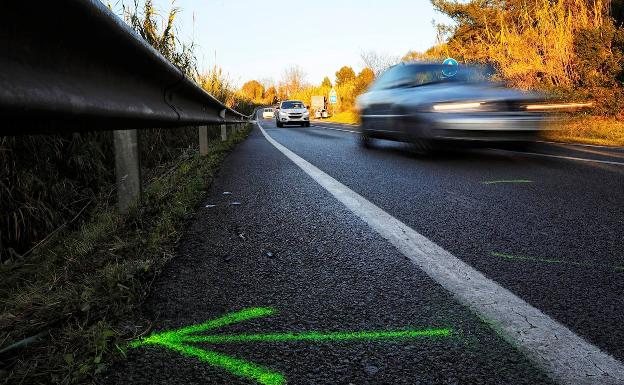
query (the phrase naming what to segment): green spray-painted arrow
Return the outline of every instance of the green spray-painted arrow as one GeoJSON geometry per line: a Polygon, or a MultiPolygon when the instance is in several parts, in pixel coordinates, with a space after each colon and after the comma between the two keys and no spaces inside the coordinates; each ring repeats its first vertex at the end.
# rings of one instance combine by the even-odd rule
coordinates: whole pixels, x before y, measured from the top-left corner
{"type": "Polygon", "coordinates": [[[230,313],[216,319],[197,325],[189,326],[176,330],[157,333],[133,342],[129,345],[134,348],[147,345],[158,345],[166,347],[187,356],[195,357],[211,365],[227,370],[235,375],[252,379],[263,385],[281,385],[286,384],[286,379],[282,374],[252,363],[216,352],[202,349],[189,345],[189,343],[203,343],[218,344],[260,342],[292,342],[301,341],[324,342],[336,342],[356,340],[364,341],[398,339],[411,339],[425,337],[434,337],[449,336],[453,330],[449,328],[417,330],[380,331],[327,332],[277,333],[255,334],[219,335],[191,335],[191,334],[215,329],[247,320],[272,315],[277,312],[271,308],[249,308],[238,312],[230,313]]]}

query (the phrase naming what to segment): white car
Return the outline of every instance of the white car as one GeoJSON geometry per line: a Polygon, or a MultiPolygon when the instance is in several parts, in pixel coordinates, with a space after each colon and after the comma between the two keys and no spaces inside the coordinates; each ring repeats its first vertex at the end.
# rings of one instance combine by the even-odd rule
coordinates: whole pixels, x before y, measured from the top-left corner
{"type": "Polygon", "coordinates": [[[280,103],[276,119],[276,123],[277,127],[282,127],[286,124],[297,124],[303,127],[310,127],[310,114],[303,102],[295,100],[287,100],[280,103]]]}
{"type": "Polygon", "coordinates": [[[274,112],[273,108],[264,108],[262,115],[265,119],[269,118],[273,118],[274,116],[274,112]]]}

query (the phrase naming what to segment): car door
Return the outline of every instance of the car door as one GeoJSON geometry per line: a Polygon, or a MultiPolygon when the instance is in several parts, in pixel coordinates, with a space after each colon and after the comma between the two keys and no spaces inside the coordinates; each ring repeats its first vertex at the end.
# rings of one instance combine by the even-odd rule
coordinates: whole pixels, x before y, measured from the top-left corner
{"type": "Polygon", "coordinates": [[[396,121],[400,118],[397,113],[398,110],[397,101],[401,99],[401,95],[404,91],[404,86],[408,80],[409,72],[406,65],[397,65],[382,75],[367,94],[364,101],[365,107],[365,111],[363,111],[363,117],[368,120],[370,129],[377,131],[383,135],[394,136],[398,133],[397,130],[398,125],[396,121]]]}

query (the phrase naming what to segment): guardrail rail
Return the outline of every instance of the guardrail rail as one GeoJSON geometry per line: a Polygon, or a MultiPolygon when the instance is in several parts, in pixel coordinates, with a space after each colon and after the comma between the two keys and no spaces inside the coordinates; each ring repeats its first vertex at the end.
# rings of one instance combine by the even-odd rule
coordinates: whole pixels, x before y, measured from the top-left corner
{"type": "Polygon", "coordinates": [[[0,135],[14,135],[40,133],[58,133],[100,130],[113,130],[119,203],[120,209],[124,212],[141,194],[137,132],[138,128],[199,126],[200,153],[207,153],[207,124],[241,124],[252,118],[229,108],[209,94],[140,37],[122,20],[98,0],[63,0],[32,3],[19,1],[8,2],[2,6],[4,18],[0,26],[0,135]]]}

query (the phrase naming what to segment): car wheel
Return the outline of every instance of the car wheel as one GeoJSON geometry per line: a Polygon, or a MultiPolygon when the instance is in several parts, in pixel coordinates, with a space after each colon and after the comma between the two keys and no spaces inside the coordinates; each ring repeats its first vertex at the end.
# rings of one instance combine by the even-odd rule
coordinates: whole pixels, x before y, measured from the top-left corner
{"type": "Polygon", "coordinates": [[[310,127],[310,122],[306,122],[302,125],[305,127],[310,127]]]}
{"type": "Polygon", "coordinates": [[[373,148],[372,147],[372,139],[369,134],[363,132],[359,135],[359,139],[361,146],[367,149],[373,148]]]}
{"type": "Polygon", "coordinates": [[[362,147],[369,149],[372,148],[373,140],[373,139],[368,131],[370,124],[367,120],[362,120],[361,123],[361,132],[359,136],[359,140],[362,147]]]}
{"type": "Polygon", "coordinates": [[[424,125],[414,120],[408,120],[402,119],[399,124],[400,124],[399,131],[409,136],[408,142],[410,151],[419,155],[430,155],[438,151],[438,147],[431,134],[430,130],[424,125]]]}

